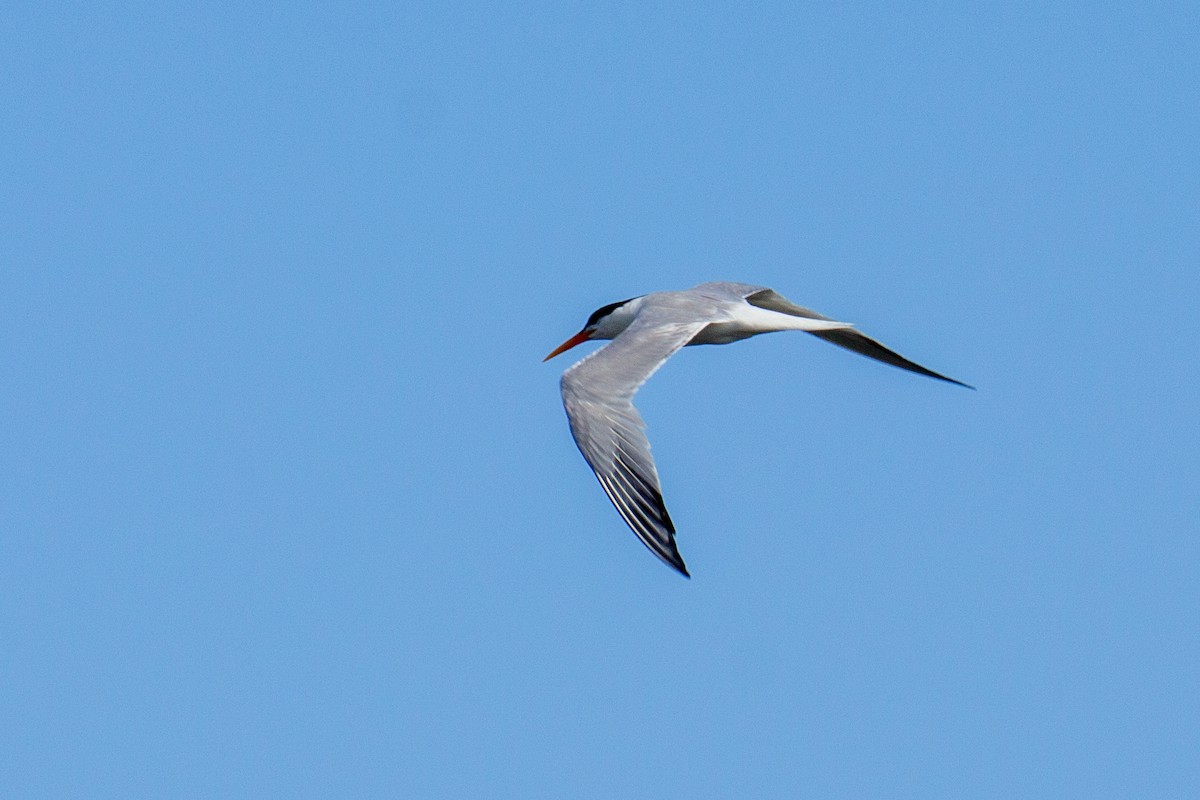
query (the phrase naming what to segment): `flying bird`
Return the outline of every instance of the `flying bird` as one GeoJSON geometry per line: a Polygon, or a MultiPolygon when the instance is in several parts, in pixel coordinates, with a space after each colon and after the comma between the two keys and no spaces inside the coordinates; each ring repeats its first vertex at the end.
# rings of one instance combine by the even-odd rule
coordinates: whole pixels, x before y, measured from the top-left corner
{"type": "Polygon", "coordinates": [[[703,344],[727,344],[764,333],[791,330],[804,331],[836,345],[896,367],[967,388],[974,388],[914,363],[846,324],[796,305],[769,288],[730,282],[710,282],[682,291],[652,293],[603,306],[591,314],[583,328],[550,353],[545,361],[588,340],[613,340],[564,371],[560,387],[573,438],[613,505],[640,540],[660,559],[686,577],[690,577],[675,541],[675,528],[663,501],[660,481],[644,430],[645,424],[631,400],[636,392],[680,347],[703,344]]]}

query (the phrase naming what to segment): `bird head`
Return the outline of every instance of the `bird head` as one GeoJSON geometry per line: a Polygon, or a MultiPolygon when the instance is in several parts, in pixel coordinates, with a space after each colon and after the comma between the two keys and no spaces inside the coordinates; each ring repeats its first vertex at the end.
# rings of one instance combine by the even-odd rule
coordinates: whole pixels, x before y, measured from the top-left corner
{"type": "Polygon", "coordinates": [[[611,339],[628,327],[636,315],[639,297],[608,304],[594,311],[589,317],[583,328],[552,351],[543,361],[546,361],[586,341],[594,339],[611,339]]]}

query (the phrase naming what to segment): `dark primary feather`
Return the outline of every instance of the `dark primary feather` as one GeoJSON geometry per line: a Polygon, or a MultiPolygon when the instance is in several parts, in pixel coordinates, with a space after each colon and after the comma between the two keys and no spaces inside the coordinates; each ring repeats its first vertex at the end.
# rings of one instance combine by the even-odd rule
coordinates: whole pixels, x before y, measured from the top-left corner
{"type": "Polygon", "coordinates": [[[602,487],[621,515],[643,542],[661,559],[687,577],[690,575],[675,543],[675,527],[664,504],[660,492],[619,454],[613,472],[607,475],[596,472],[602,487]]]}

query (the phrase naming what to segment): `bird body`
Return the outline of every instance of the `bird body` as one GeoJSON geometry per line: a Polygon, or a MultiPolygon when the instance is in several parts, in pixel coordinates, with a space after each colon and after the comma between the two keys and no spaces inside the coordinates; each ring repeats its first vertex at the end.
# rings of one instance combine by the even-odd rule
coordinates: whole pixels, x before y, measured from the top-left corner
{"type": "Polygon", "coordinates": [[[961,382],[942,376],[910,361],[855,330],[851,324],[837,321],[796,305],[769,288],[738,283],[711,282],[683,291],[656,292],[602,307],[591,315],[582,330],[548,355],[546,360],[591,338],[613,340],[565,370],[561,380],[562,397],[574,440],[614,506],[637,536],[657,556],[685,576],[689,575],[675,543],[675,529],[662,500],[660,481],[644,431],[645,424],[631,401],[637,390],[681,347],[702,344],[727,344],[764,333],[789,330],[802,330],[848,349],[910,371],[964,386],[961,382]]]}

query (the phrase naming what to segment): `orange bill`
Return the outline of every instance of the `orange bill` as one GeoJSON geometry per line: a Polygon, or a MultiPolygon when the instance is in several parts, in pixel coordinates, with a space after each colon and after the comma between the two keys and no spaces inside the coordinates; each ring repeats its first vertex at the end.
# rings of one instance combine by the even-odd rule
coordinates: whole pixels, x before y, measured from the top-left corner
{"type": "Polygon", "coordinates": [[[550,353],[543,361],[547,361],[556,356],[586,341],[590,338],[590,334],[586,331],[581,331],[564,342],[550,353]]]}

